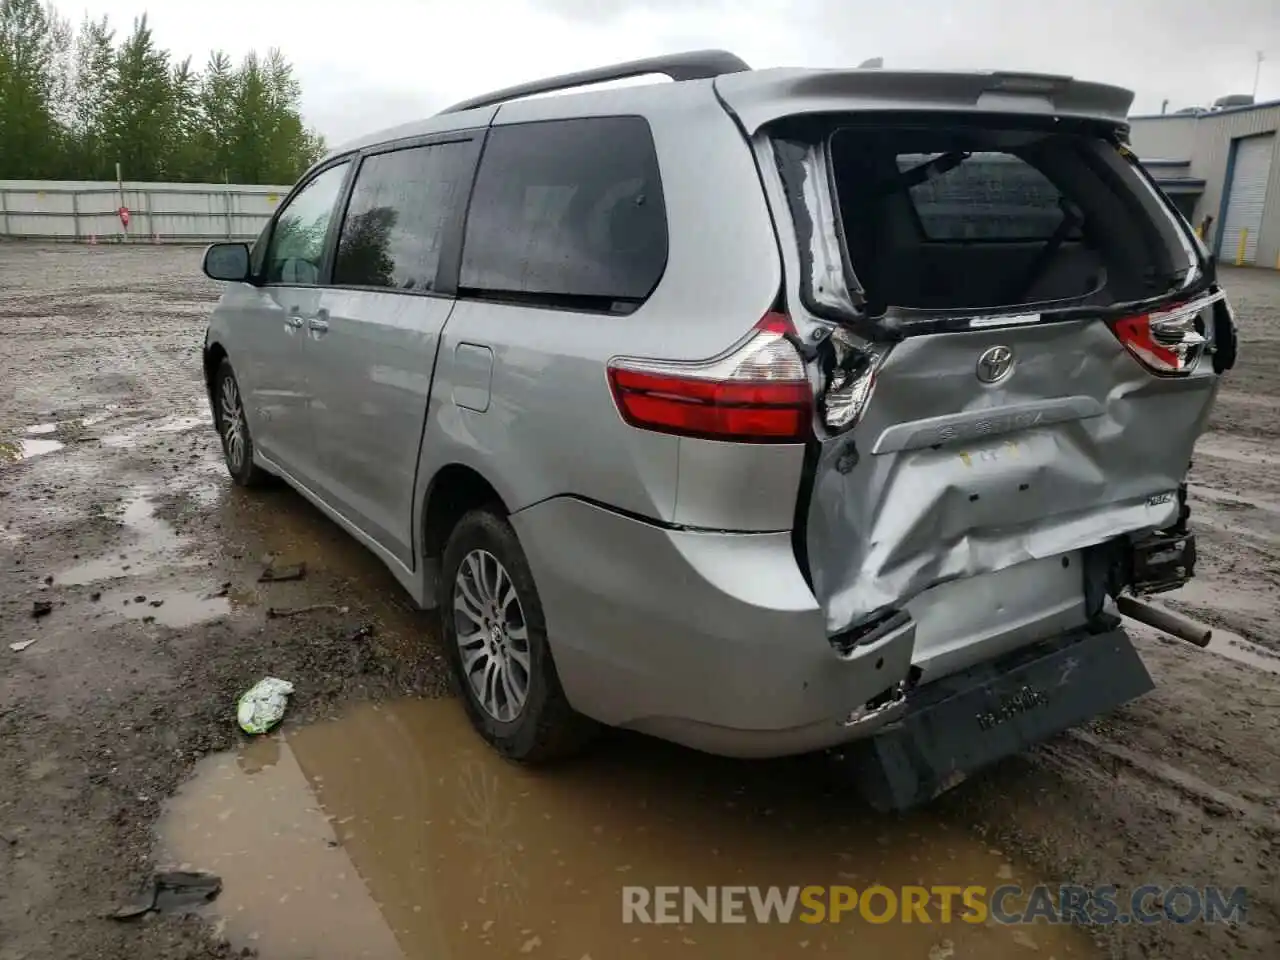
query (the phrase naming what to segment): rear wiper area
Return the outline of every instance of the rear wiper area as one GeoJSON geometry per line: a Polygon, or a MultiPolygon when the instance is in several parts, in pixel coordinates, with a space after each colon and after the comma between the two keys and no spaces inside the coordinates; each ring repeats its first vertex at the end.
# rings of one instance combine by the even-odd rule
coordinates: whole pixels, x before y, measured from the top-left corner
{"type": "Polygon", "coordinates": [[[1215,285],[1203,277],[1187,288],[1168,290],[1152,297],[1121,302],[1099,303],[1076,300],[1016,304],[1004,307],[952,309],[891,306],[873,321],[885,332],[879,339],[889,340],[931,334],[1087,320],[1107,321],[1132,315],[1152,313],[1201,298],[1198,308],[1208,308],[1224,296],[1215,285]]]}

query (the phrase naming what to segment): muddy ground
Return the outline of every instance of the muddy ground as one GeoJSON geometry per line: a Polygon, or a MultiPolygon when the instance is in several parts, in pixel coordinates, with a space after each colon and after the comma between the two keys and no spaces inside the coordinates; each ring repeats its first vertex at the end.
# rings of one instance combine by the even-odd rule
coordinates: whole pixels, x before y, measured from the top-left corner
{"type": "Polygon", "coordinates": [[[1241,363],[1229,377],[1191,473],[1201,577],[1168,603],[1221,631],[1209,652],[1133,630],[1158,689],[1130,706],[974,778],[911,817],[879,817],[850,800],[827,764],[811,759],[757,765],[713,760],[635,737],[611,737],[593,754],[553,774],[516,771],[477,746],[448,696],[429,616],[413,611],[387,572],[289,489],[233,490],[222,471],[198,372],[203,322],[217,289],[200,277],[198,249],[0,246],[0,960],[47,958],[357,957],[500,956],[803,955],[803,951],[885,956],[1266,957],[1280,938],[1280,626],[1280,274],[1229,270],[1225,281],[1242,326],[1241,363]],[[625,928],[615,919],[621,883],[998,883],[1055,882],[1246,886],[1250,895],[1247,923],[1024,930],[856,927],[824,931],[625,928]],[[226,886],[206,915],[109,919],[159,865],[217,870],[226,886]],[[267,674],[296,684],[284,733],[246,746],[233,721],[236,695],[267,674]],[[259,583],[264,565],[306,562],[303,580],[259,583]],[[331,605],[296,617],[270,617],[270,609],[331,605]]]}

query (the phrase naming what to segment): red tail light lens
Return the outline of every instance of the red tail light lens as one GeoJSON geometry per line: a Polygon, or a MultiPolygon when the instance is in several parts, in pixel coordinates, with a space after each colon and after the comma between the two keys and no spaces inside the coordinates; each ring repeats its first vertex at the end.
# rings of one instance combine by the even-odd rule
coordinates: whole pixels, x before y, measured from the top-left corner
{"type": "Polygon", "coordinates": [[[1152,372],[1163,375],[1188,374],[1194,369],[1204,351],[1206,340],[1196,327],[1196,321],[1201,311],[1217,298],[1204,298],[1159,312],[1126,317],[1110,322],[1113,332],[1130,353],[1152,372]]]}
{"type": "Polygon", "coordinates": [[[622,419],[635,427],[673,434],[737,442],[802,442],[810,433],[813,397],[802,359],[785,336],[792,328],[785,314],[767,314],[744,342],[721,357],[706,362],[689,363],[619,358],[609,364],[609,380],[622,419]]]}

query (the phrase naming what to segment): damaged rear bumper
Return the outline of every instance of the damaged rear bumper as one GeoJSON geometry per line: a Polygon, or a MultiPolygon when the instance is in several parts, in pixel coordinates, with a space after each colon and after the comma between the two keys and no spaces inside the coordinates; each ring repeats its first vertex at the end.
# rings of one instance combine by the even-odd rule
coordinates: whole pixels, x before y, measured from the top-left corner
{"type": "Polygon", "coordinates": [[[1149,692],[1155,685],[1124,630],[1118,627],[1095,634],[1083,628],[919,687],[905,695],[896,708],[897,717],[874,735],[848,747],[842,761],[857,788],[877,810],[903,810],[924,803],[989,764],[1017,753],[1060,732],[1149,692]]]}
{"type": "MultiPolygon", "coordinates": [[[[607,725],[632,729],[711,753],[744,757],[786,756],[841,746],[905,722],[941,691],[979,670],[1006,670],[1007,658],[1048,638],[1074,637],[1086,621],[1085,571],[1095,567],[1077,555],[1054,557],[940,587],[936,597],[921,597],[846,644],[827,634],[824,614],[799,571],[788,533],[746,534],[670,529],[570,498],[556,498],[511,515],[537,582],[557,672],[572,707],[607,725]],[[965,592],[968,613],[957,611],[955,590],[965,592]]],[[[1109,570],[1110,553],[1097,566],[1109,570]]]]}
{"type": "Polygon", "coordinates": [[[917,646],[916,622],[910,617],[848,651],[837,649],[824,629],[824,614],[799,571],[789,532],[747,534],[672,529],[569,498],[556,498],[514,513],[511,518],[536,580],[558,677],[573,708],[607,725],[636,730],[711,753],[745,757],[783,756],[824,749],[863,735],[892,718],[888,710],[869,715],[866,706],[914,675],[912,658],[917,646]]]}

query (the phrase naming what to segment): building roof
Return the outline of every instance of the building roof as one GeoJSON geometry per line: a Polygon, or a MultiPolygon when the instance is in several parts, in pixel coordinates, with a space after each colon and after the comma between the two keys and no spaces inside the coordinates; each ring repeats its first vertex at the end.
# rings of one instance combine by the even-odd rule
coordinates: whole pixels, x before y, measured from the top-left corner
{"type": "Polygon", "coordinates": [[[1153,177],[1159,187],[1167,193],[1202,193],[1207,182],[1202,178],[1190,178],[1184,177],[1168,178],[1153,177]]]}
{"type": "Polygon", "coordinates": [[[1253,104],[1220,108],[1216,109],[1206,108],[1191,112],[1141,115],[1130,116],[1128,120],[1195,119],[1271,108],[1280,107],[1280,100],[1271,100],[1253,104]]]}

